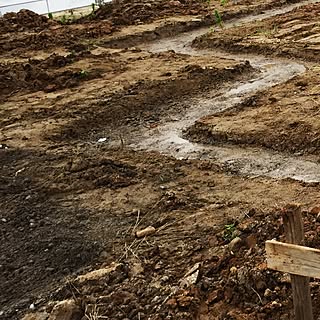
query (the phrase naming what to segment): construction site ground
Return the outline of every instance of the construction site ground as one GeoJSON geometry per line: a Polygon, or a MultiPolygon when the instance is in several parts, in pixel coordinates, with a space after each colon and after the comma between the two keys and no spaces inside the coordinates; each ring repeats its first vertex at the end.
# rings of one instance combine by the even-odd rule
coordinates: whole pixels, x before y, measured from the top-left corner
{"type": "MultiPolygon", "coordinates": [[[[0,319],[59,320],[59,312],[70,312],[69,320],[127,319],[272,320],[294,319],[290,275],[267,269],[265,240],[285,241],[281,215],[287,204],[300,204],[303,214],[307,247],[320,248],[320,160],[319,156],[320,32],[319,22],[320,6],[316,1],[198,1],[197,0],[112,1],[86,16],[51,19],[26,10],[0,17],[0,319]],[[136,237],[148,226],[150,231],[146,236],[136,237]]],[[[315,319],[320,316],[320,281],[311,278],[311,293],[315,319]]]]}

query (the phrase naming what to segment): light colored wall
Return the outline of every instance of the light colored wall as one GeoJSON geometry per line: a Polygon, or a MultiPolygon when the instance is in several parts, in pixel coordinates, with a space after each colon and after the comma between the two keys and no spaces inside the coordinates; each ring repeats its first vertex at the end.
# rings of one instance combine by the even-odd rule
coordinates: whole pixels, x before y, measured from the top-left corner
{"type": "MultiPolygon", "coordinates": [[[[28,9],[40,14],[48,13],[46,0],[40,0],[36,2],[31,2],[35,0],[0,0],[0,11],[2,15],[7,12],[17,12],[22,9],[28,9]]],[[[50,12],[54,12],[66,10],[74,8],[84,7],[92,4],[95,0],[48,0],[49,10],[50,12]]]]}

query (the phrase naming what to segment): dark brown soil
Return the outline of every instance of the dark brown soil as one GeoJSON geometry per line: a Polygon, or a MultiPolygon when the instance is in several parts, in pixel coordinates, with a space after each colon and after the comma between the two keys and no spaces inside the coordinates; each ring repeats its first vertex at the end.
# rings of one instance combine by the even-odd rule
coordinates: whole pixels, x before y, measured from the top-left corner
{"type": "Polygon", "coordinates": [[[43,61],[33,61],[31,60],[27,63],[0,64],[0,97],[5,98],[13,94],[22,90],[27,91],[37,91],[42,90],[45,92],[52,92],[60,89],[74,87],[78,85],[80,81],[90,80],[100,76],[99,70],[75,70],[55,71],[54,69],[58,69],[72,63],[74,60],[72,56],[63,57],[63,56],[54,55],[43,61]]]}
{"type": "MultiPolygon", "coordinates": [[[[164,30],[169,22],[171,31],[159,34],[156,39],[199,26],[203,22],[190,23],[195,15],[207,16],[207,4],[191,1],[133,1],[105,6],[89,18],[73,24],[63,25],[26,11],[4,17],[0,22],[0,100],[0,319],[20,319],[29,312],[33,318],[40,311],[46,320],[56,302],[69,298],[76,299],[87,319],[103,317],[107,319],[210,319],[286,320],[292,318],[291,288],[286,276],[267,269],[265,264],[264,241],[273,238],[283,240],[280,208],[291,202],[301,203],[304,213],[307,246],[319,247],[319,185],[256,177],[250,179],[227,172],[213,161],[179,160],[149,151],[132,151],[124,138],[157,130],[159,122],[174,121],[176,115],[184,112],[189,99],[229,88],[232,82],[248,79],[255,71],[248,63],[242,63],[208,54],[204,56],[192,56],[173,52],[151,53],[137,48],[117,49],[98,45],[114,41],[117,36],[136,37],[140,32],[140,41],[148,40],[141,35],[162,25],[164,30]],[[149,226],[155,227],[155,233],[145,238],[137,238],[134,233],[149,226]],[[238,246],[231,250],[230,240],[239,236],[238,246]],[[181,24],[171,24],[176,15],[182,15],[181,24]],[[185,274],[194,267],[194,275],[190,278],[185,274]]],[[[304,82],[295,81],[273,89],[256,98],[257,106],[280,104],[286,112],[279,119],[290,118],[292,104],[288,103],[293,87],[298,93],[300,105],[308,105],[313,111],[318,75],[317,70],[305,75],[304,82]],[[275,95],[277,99],[267,103],[275,95]]],[[[238,3],[213,1],[210,6],[223,10],[224,17],[246,14],[285,4],[278,1],[242,1],[238,3]]],[[[311,280],[315,316],[319,316],[319,282],[311,280]]],[[[301,113],[297,112],[295,121],[301,121],[301,113]]],[[[242,110],[255,107],[249,103],[242,110]]]]}
{"type": "Polygon", "coordinates": [[[115,25],[130,25],[140,23],[148,23],[157,19],[163,18],[167,16],[182,15],[202,15],[208,13],[208,7],[205,2],[193,0],[169,1],[160,0],[152,1],[130,2],[120,0],[105,4],[94,13],[94,15],[89,16],[89,19],[94,20],[108,19],[115,25]]]}
{"type": "MultiPolygon", "coordinates": [[[[264,248],[265,241],[272,238],[284,242],[281,212],[261,212],[251,209],[245,219],[227,222],[225,229],[208,236],[210,229],[201,229],[202,235],[190,232],[186,235],[175,238],[177,242],[174,246],[169,244],[165,245],[148,244],[141,240],[132,243],[130,248],[135,255],[128,260],[125,253],[112,270],[100,278],[90,279],[89,273],[87,278],[76,280],[56,293],[59,297],[68,298],[77,297],[88,315],[99,305],[98,314],[106,318],[121,319],[126,316],[130,319],[169,319],[205,319],[209,317],[216,319],[292,319],[292,295],[289,275],[268,270],[266,266],[264,248]],[[237,235],[240,239],[236,247],[231,247],[231,239],[237,235]],[[192,281],[185,274],[194,267],[194,277],[192,281]],[[209,248],[214,244],[216,251],[209,254],[209,248]],[[233,226],[231,231],[226,226],[233,226]]],[[[306,245],[317,248],[320,242],[318,232],[320,225],[314,213],[304,212],[304,222],[307,236],[306,245]]],[[[312,280],[311,284],[315,303],[319,299],[319,281],[312,280]]],[[[314,303],[314,315],[319,315],[320,309],[314,303]]],[[[162,237],[156,236],[158,242],[162,237]]]]}
{"type": "Polygon", "coordinates": [[[17,13],[8,13],[4,14],[4,16],[0,18],[0,34],[3,33],[12,32],[10,33],[25,31],[34,31],[34,32],[43,30],[43,29],[47,28],[51,25],[55,25],[55,22],[50,20],[46,17],[42,15],[39,15],[29,10],[22,10],[17,13]]]}

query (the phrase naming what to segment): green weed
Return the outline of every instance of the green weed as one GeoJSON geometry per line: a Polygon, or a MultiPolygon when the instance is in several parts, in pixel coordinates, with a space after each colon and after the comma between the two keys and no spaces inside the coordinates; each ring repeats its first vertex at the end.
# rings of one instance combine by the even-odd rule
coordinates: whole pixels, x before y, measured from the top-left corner
{"type": "Polygon", "coordinates": [[[88,77],[89,73],[87,70],[81,70],[79,73],[79,77],[81,78],[85,78],[88,77]]]}
{"type": "Polygon", "coordinates": [[[222,17],[218,10],[215,10],[214,13],[215,19],[215,23],[221,27],[222,28],[223,28],[223,24],[222,17]]]}
{"type": "Polygon", "coordinates": [[[228,224],[224,226],[223,239],[226,241],[231,241],[234,237],[234,233],[236,229],[236,224],[234,223],[230,224],[228,224]]]}
{"type": "Polygon", "coordinates": [[[62,24],[66,24],[67,23],[67,19],[66,15],[63,15],[60,19],[60,23],[62,24]]]}

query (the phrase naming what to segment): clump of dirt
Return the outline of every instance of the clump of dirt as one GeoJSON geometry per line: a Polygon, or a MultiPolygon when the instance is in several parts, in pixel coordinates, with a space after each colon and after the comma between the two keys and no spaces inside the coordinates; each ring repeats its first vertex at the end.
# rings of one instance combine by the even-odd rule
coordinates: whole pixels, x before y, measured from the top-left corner
{"type": "Polygon", "coordinates": [[[16,13],[12,12],[4,14],[0,19],[0,33],[15,32],[19,32],[29,30],[35,31],[39,31],[49,27],[51,25],[57,24],[43,15],[40,15],[27,9],[23,9],[16,13]]]}
{"type": "MultiPolygon", "coordinates": [[[[151,21],[168,16],[177,15],[199,15],[207,12],[206,7],[204,2],[193,0],[175,0],[169,1],[165,0],[149,1],[145,1],[114,1],[110,3],[107,3],[100,7],[96,12],[85,19],[94,20],[98,19],[100,20],[109,19],[115,25],[128,25],[151,22],[151,21]]],[[[81,18],[79,22],[83,22],[85,20],[81,18]]]]}
{"type": "Polygon", "coordinates": [[[55,68],[61,68],[69,64],[74,62],[74,56],[68,56],[53,55],[42,61],[36,60],[31,60],[27,63],[0,64],[0,99],[3,99],[9,95],[20,90],[37,91],[42,90],[46,92],[50,92],[65,88],[68,88],[76,86],[81,82],[96,78],[100,76],[99,70],[74,70],[54,71],[55,68]]]}
{"type": "Polygon", "coordinates": [[[124,164],[120,162],[116,162],[110,159],[89,159],[83,160],[77,159],[69,163],[70,167],[70,174],[66,174],[64,177],[64,182],[70,181],[70,188],[74,184],[79,188],[80,183],[85,189],[100,187],[109,187],[115,189],[128,186],[136,183],[137,173],[134,167],[124,164]]]}
{"type": "MultiPolygon", "coordinates": [[[[143,244],[144,240],[133,242],[130,247],[131,251],[124,254],[119,261],[96,271],[79,277],[72,281],[73,286],[65,286],[55,293],[54,299],[62,299],[75,297],[81,301],[88,316],[95,311],[98,316],[121,320],[125,316],[130,319],[148,319],[151,315],[153,319],[205,319],[209,316],[218,319],[263,319],[288,320],[292,318],[292,295],[289,275],[267,269],[264,248],[266,240],[275,239],[284,242],[284,235],[281,212],[262,213],[252,208],[242,221],[230,221],[221,232],[214,235],[211,241],[215,243],[214,252],[209,251],[210,244],[205,241],[195,238],[190,234],[189,244],[173,246],[168,242],[159,245],[143,244]],[[202,260],[193,259],[200,250],[202,254],[202,260]]],[[[306,245],[317,248],[320,243],[319,231],[320,227],[320,220],[317,214],[319,208],[304,212],[304,222],[306,234],[306,245]]],[[[312,280],[311,285],[314,302],[320,300],[319,280],[312,280]]],[[[320,314],[320,308],[315,304],[314,313],[316,317],[320,314]]]]}
{"type": "Polygon", "coordinates": [[[18,33],[14,36],[5,36],[0,39],[0,48],[2,52],[13,51],[17,53],[20,51],[25,51],[25,49],[32,50],[48,49],[59,45],[64,46],[73,46],[79,44],[82,40],[89,39],[94,39],[112,33],[115,29],[110,21],[97,21],[90,24],[88,24],[84,29],[82,25],[60,25],[57,27],[51,28],[47,28],[37,33],[18,33]]]}

